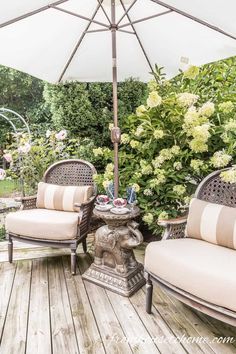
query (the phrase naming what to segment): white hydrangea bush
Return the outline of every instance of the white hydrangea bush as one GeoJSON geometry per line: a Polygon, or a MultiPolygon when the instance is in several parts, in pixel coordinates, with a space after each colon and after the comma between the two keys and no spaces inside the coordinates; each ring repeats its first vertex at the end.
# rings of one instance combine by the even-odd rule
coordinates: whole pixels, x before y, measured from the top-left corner
{"type": "MultiPolygon", "coordinates": [[[[152,231],[158,232],[158,220],[166,219],[181,216],[186,213],[192,196],[198,184],[209,172],[232,165],[236,160],[236,119],[234,115],[235,104],[228,99],[220,98],[215,95],[213,89],[207,90],[206,83],[207,74],[202,68],[192,67],[173,81],[167,81],[160,71],[156,75],[155,79],[148,84],[149,92],[146,102],[136,109],[136,113],[127,118],[126,125],[122,129],[120,152],[120,190],[121,196],[125,196],[126,187],[135,185],[139,204],[143,214],[143,220],[152,231]]],[[[236,169],[222,175],[222,179],[230,183],[236,183],[236,169]]],[[[109,174],[107,169],[102,177],[106,184],[113,179],[113,172],[110,167],[109,174]]]]}

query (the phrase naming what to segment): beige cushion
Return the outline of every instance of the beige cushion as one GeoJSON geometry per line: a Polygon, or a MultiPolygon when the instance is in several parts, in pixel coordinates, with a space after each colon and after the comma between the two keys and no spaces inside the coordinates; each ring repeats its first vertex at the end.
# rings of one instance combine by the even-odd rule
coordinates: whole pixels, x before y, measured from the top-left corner
{"type": "Polygon", "coordinates": [[[54,210],[69,211],[75,211],[74,203],[82,203],[87,201],[93,194],[93,186],[63,186],[45,183],[41,181],[38,185],[37,200],[36,204],[37,208],[42,208],[54,210]]]}
{"type": "Polygon", "coordinates": [[[75,212],[68,212],[51,210],[43,209],[33,209],[31,210],[25,210],[9,213],[6,218],[6,228],[8,232],[24,236],[35,238],[45,239],[52,240],[63,240],[72,239],[76,238],[77,234],[77,228],[79,220],[79,214],[75,212]]]}
{"type": "Polygon", "coordinates": [[[200,240],[186,238],[182,239],[178,239],[154,242],[151,243],[147,246],[145,256],[145,269],[173,285],[200,298],[213,304],[227,308],[236,311],[236,278],[235,274],[236,266],[236,251],[231,249],[216,245],[200,240]]]}
{"type": "Polygon", "coordinates": [[[189,213],[187,223],[186,232],[186,236],[193,238],[201,239],[212,243],[231,248],[236,249],[236,208],[224,206],[225,205],[215,204],[211,203],[194,198],[190,204],[189,213]]]}

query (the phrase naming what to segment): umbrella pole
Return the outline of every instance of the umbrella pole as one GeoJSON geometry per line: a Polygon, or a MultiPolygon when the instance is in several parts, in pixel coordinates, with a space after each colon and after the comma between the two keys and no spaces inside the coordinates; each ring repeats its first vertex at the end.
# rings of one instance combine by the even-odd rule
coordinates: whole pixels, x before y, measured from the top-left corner
{"type": "Polygon", "coordinates": [[[112,24],[111,25],[112,47],[112,67],[113,89],[113,109],[114,127],[111,132],[111,139],[114,145],[114,194],[116,199],[118,197],[119,187],[119,181],[118,158],[118,150],[120,139],[120,130],[118,126],[118,108],[117,85],[117,62],[116,39],[116,33],[117,29],[115,11],[115,0],[111,0],[111,20],[112,24]]]}

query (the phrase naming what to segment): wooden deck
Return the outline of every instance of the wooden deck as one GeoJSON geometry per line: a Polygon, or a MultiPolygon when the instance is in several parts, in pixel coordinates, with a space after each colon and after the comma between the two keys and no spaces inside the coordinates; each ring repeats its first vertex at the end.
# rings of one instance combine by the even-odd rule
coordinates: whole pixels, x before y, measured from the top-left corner
{"type": "MultiPolygon", "coordinates": [[[[236,353],[236,328],[230,326],[191,310],[156,287],[154,291],[154,304],[152,316],[145,313],[145,289],[142,289],[130,298],[125,298],[82,280],[81,275],[89,265],[91,261],[91,256],[79,253],[78,262],[78,274],[73,277],[70,273],[70,261],[67,250],[60,250],[27,246],[18,243],[13,258],[18,260],[11,265],[6,260],[6,243],[0,243],[0,335],[1,341],[0,354],[39,354],[109,353],[143,353],[153,354],[158,353],[172,354],[185,353],[216,353],[223,354],[236,353]],[[222,337],[233,337],[234,343],[217,343],[216,339],[222,337]]],[[[144,247],[136,251],[138,259],[143,260],[144,247]]]]}

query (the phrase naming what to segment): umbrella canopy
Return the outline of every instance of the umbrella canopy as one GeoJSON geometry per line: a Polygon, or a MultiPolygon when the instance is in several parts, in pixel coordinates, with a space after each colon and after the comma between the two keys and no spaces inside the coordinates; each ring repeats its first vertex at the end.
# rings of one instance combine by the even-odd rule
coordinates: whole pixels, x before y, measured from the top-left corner
{"type": "Polygon", "coordinates": [[[163,1],[153,0],[35,0],[0,0],[1,11],[0,16],[0,64],[20,70],[52,83],[74,80],[89,82],[94,81],[105,82],[113,80],[114,129],[112,135],[115,151],[115,191],[118,195],[118,145],[120,137],[117,118],[117,82],[131,76],[139,78],[143,81],[147,81],[155,63],[165,67],[168,77],[174,76],[182,63],[199,65],[231,56],[236,55],[236,23],[234,18],[236,11],[236,2],[232,0],[225,2],[221,0],[169,0],[163,1]]]}
{"type": "MultiPolygon", "coordinates": [[[[111,50],[112,46],[110,32],[111,22],[111,0],[63,0],[59,1],[47,0],[0,0],[0,64],[15,68],[52,83],[69,80],[90,81],[112,81],[111,70],[111,50]],[[100,32],[91,32],[95,30],[100,32]]],[[[219,0],[168,0],[164,1],[140,0],[122,0],[123,6],[120,1],[116,1],[116,23],[118,24],[117,37],[118,80],[122,80],[131,76],[139,78],[143,81],[148,81],[150,69],[155,63],[164,67],[169,77],[178,73],[181,58],[189,60],[196,65],[199,65],[236,54],[236,23],[235,19],[236,7],[236,2],[232,0],[225,1],[219,0]],[[125,9],[129,10],[125,16],[125,9]],[[146,21],[140,21],[149,17],[146,21]]]]}

